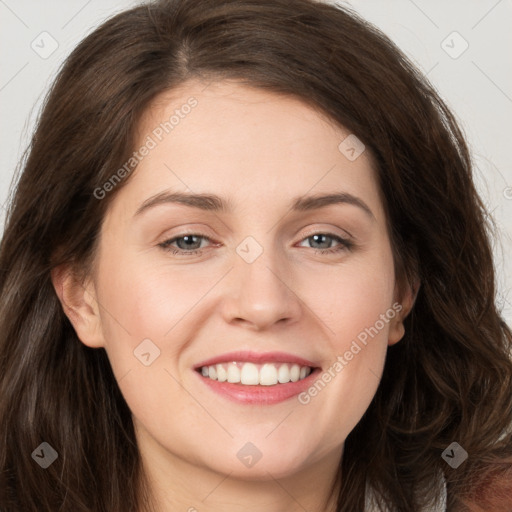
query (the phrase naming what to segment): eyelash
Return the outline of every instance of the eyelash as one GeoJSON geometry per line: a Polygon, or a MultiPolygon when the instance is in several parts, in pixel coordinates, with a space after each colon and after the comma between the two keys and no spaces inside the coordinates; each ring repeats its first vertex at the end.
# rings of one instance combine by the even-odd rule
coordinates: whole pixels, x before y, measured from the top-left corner
{"type": "MultiPolygon", "coordinates": [[[[169,246],[178,240],[188,237],[199,237],[211,241],[210,238],[199,233],[186,233],[167,240],[157,245],[164,250],[170,252],[174,255],[180,254],[185,256],[194,255],[198,255],[202,253],[204,249],[185,250],[169,246]]],[[[316,232],[304,237],[301,241],[309,239],[316,235],[323,235],[341,243],[338,246],[326,249],[315,249],[316,253],[325,254],[331,254],[338,253],[344,250],[350,250],[354,247],[354,243],[349,240],[327,232],[316,232]]]]}

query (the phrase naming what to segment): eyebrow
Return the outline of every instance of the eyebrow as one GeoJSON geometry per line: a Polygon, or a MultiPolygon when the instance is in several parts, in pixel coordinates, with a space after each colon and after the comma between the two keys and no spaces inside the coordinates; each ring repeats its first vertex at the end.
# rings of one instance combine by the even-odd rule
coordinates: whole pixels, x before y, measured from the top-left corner
{"type": "MultiPolygon", "coordinates": [[[[152,196],[143,202],[134,215],[135,218],[149,209],[161,204],[180,204],[206,211],[217,212],[232,212],[234,209],[232,202],[224,199],[215,194],[207,194],[203,193],[197,194],[178,192],[168,192],[166,191],[152,196]]],[[[358,207],[362,210],[370,217],[375,220],[374,214],[365,202],[361,199],[349,193],[342,192],[328,194],[304,196],[300,196],[293,199],[291,206],[291,211],[301,212],[314,210],[337,204],[346,204],[358,207]]]]}

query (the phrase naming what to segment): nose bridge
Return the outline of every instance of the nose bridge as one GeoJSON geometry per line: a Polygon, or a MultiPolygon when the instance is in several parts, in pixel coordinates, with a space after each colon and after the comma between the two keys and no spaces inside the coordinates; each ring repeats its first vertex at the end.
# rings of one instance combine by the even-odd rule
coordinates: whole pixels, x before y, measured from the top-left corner
{"type": "Polygon", "coordinates": [[[236,251],[238,257],[235,264],[235,269],[239,276],[245,290],[253,294],[261,294],[265,296],[269,294],[281,294],[285,293],[285,276],[290,272],[284,272],[285,267],[282,255],[277,249],[271,234],[267,233],[264,237],[260,234],[258,237],[261,243],[254,236],[248,236],[237,246],[236,251]]]}
{"type": "Polygon", "coordinates": [[[231,298],[232,302],[228,309],[231,319],[235,318],[262,326],[271,324],[280,320],[296,318],[300,313],[300,307],[298,298],[289,283],[291,274],[286,266],[286,262],[281,253],[277,250],[272,237],[272,233],[258,235],[258,241],[255,236],[247,236],[236,248],[236,255],[232,277],[237,284],[231,289],[235,290],[231,298]]]}

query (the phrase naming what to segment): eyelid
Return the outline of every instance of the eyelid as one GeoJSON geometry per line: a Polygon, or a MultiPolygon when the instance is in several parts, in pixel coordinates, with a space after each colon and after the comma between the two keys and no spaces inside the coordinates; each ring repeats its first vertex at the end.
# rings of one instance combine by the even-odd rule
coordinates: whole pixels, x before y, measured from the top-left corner
{"type": "Polygon", "coordinates": [[[188,226],[182,229],[176,233],[172,233],[173,229],[167,229],[163,234],[159,235],[157,239],[158,243],[166,242],[167,241],[186,236],[191,236],[191,235],[204,237],[211,241],[215,241],[215,236],[208,234],[201,228],[197,228],[193,226],[188,226]],[[171,234],[167,233],[171,232],[171,234]]]}
{"type": "Polygon", "coordinates": [[[185,254],[188,252],[203,251],[212,247],[218,246],[220,244],[211,237],[198,231],[189,230],[185,232],[170,236],[163,237],[163,240],[157,243],[157,246],[167,250],[171,250],[174,249],[181,252],[185,254]],[[192,249],[189,251],[182,249],[176,248],[170,245],[170,244],[175,242],[178,239],[182,238],[188,236],[193,236],[201,238],[206,240],[211,244],[207,247],[205,247],[198,249],[192,249]]]}
{"type": "Polygon", "coordinates": [[[355,240],[355,237],[351,233],[344,229],[334,226],[325,229],[321,228],[313,228],[307,231],[303,234],[301,239],[306,238],[315,234],[320,234],[318,233],[339,237],[343,239],[350,238],[351,240],[355,240]],[[338,234],[334,232],[334,229],[338,229],[345,234],[338,234]]]}
{"type": "Polygon", "coordinates": [[[323,253],[335,252],[339,246],[343,247],[347,249],[352,249],[357,246],[355,242],[352,237],[348,237],[340,235],[328,230],[315,230],[301,237],[300,241],[298,243],[302,243],[315,235],[323,235],[337,242],[338,246],[333,247],[334,248],[320,249],[312,249],[314,250],[323,253]]]}

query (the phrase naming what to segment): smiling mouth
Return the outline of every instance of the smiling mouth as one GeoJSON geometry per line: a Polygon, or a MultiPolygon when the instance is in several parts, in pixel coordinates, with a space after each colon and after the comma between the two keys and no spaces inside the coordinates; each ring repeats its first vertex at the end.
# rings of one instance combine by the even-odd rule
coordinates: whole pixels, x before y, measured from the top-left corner
{"type": "Polygon", "coordinates": [[[262,386],[276,386],[302,380],[309,376],[316,369],[309,366],[304,366],[294,363],[270,363],[257,364],[250,362],[242,362],[235,361],[231,362],[199,367],[196,371],[206,378],[214,381],[251,386],[259,385],[262,386]]]}

